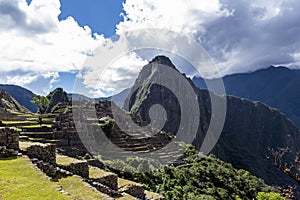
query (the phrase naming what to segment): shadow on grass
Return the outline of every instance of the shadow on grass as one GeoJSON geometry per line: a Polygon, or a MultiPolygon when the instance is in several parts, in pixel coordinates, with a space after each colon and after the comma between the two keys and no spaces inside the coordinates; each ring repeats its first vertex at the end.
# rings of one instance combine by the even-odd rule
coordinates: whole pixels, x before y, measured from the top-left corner
{"type": "Polygon", "coordinates": [[[17,156],[14,156],[14,157],[0,158],[0,161],[5,161],[17,159],[17,156]]]}

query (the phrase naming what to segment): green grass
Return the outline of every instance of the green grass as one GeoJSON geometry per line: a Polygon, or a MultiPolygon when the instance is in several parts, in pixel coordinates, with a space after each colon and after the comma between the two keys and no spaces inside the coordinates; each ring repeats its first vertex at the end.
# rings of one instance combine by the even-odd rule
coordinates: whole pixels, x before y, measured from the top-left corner
{"type": "Polygon", "coordinates": [[[48,124],[43,124],[39,125],[37,125],[23,126],[18,128],[27,129],[33,129],[47,127],[48,128],[52,128],[52,125],[48,124]]]}
{"type": "Polygon", "coordinates": [[[141,184],[128,180],[122,178],[118,178],[118,187],[122,187],[126,185],[132,184],[137,185],[141,185],[141,184]]]}
{"type": "Polygon", "coordinates": [[[2,121],[3,124],[8,125],[16,125],[14,124],[18,125],[17,124],[23,125],[21,124],[37,124],[37,122],[33,123],[32,121],[2,121]]]}
{"type": "Polygon", "coordinates": [[[57,154],[56,159],[56,163],[60,165],[68,166],[72,163],[76,163],[85,162],[87,161],[81,160],[80,160],[73,158],[57,154]]]}
{"type": "Polygon", "coordinates": [[[45,175],[33,166],[27,157],[22,157],[17,159],[9,160],[0,160],[0,199],[7,200],[11,200],[34,199],[38,200],[40,199],[47,200],[58,199],[56,200],[65,199],[70,199],[68,196],[64,195],[54,189],[59,186],[58,183],[51,182],[45,175]]]}
{"type": "Polygon", "coordinates": [[[114,173],[107,172],[98,168],[94,167],[89,167],[89,174],[90,178],[91,178],[95,179],[100,178],[114,173]]]}
{"type": "Polygon", "coordinates": [[[71,177],[61,179],[57,182],[52,182],[41,172],[31,164],[30,160],[26,157],[22,157],[17,159],[9,160],[0,160],[0,199],[7,200],[24,200],[22,199],[39,200],[41,199],[46,200],[65,200],[69,199],[84,200],[88,200],[107,199],[106,195],[96,191],[88,186],[83,180],[78,177],[73,176],[71,177]],[[55,189],[62,185],[62,189],[68,192],[71,195],[64,195],[55,189]]]}
{"type": "Polygon", "coordinates": [[[58,184],[62,186],[63,187],[61,188],[70,193],[70,199],[83,200],[98,200],[107,199],[104,194],[100,193],[89,187],[87,185],[83,180],[77,177],[73,176],[72,177],[64,178],[59,180],[58,184]]]}
{"type": "Polygon", "coordinates": [[[29,141],[37,142],[41,142],[45,140],[44,138],[28,138],[29,141]]]}

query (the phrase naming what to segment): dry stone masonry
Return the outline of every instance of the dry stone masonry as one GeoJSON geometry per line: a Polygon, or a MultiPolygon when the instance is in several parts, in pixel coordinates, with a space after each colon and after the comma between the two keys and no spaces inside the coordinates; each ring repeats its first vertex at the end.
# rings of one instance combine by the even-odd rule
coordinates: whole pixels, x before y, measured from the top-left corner
{"type": "Polygon", "coordinates": [[[27,154],[29,158],[35,158],[44,162],[46,162],[55,165],[56,163],[56,145],[54,144],[44,144],[38,143],[40,144],[31,145],[31,146],[27,148],[27,154]]]}
{"type": "Polygon", "coordinates": [[[10,157],[17,156],[19,148],[19,132],[14,129],[6,128],[0,128],[0,158],[5,158],[10,157]]]}
{"type": "Polygon", "coordinates": [[[78,175],[84,178],[89,178],[89,170],[88,163],[83,161],[84,162],[71,163],[68,165],[57,165],[61,168],[68,171],[73,173],[74,174],[78,175]]]}
{"type": "Polygon", "coordinates": [[[139,185],[131,184],[127,184],[129,185],[125,185],[122,189],[121,187],[121,192],[124,192],[138,198],[143,199],[145,196],[145,190],[143,186],[139,185]]]}

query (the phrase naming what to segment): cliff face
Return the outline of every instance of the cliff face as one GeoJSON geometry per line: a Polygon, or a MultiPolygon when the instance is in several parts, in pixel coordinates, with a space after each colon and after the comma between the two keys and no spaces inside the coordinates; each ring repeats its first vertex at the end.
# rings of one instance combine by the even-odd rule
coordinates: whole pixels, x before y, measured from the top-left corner
{"type": "Polygon", "coordinates": [[[22,106],[13,98],[4,90],[2,89],[0,89],[0,108],[5,111],[8,112],[19,112],[23,113],[30,112],[27,109],[22,106]]]}
{"type": "MultiPolygon", "coordinates": [[[[227,96],[227,110],[225,124],[220,138],[211,153],[215,154],[219,159],[232,163],[235,167],[245,169],[262,178],[269,184],[275,184],[284,185],[294,183],[291,179],[279,171],[266,160],[266,156],[269,152],[268,148],[288,147],[294,152],[300,151],[300,137],[299,130],[282,113],[263,104],[258,102],[254,102],[230,96],[227,96]]],[[[156,84],[152,84],[161,72],[157,64],[164,64],[173,68],[175,67],[168,58],[160,56],[156,58],[142,69],[128,97],[125,102],[125,108],[134,114],[138,114],[146,121],[150,124],[149,110],[153,104],[161,104],[166,109],[167,121],[163,128],[165,131],[177,133],[182,116],[180,106],[173,93],[166,88],[156,84]]],[[[192,143],[199,151],[211,119],[211,103],[208,91],[197,87],[188,79],[187,79],[196,93],[199,106],[200,116],[200,121],[196,137],[192,143]]],[[[194,114],[192,109],[188,120],[192,120],[194,114]]],[[[222,97],[215,96],[217,99],[222,97]]]]}

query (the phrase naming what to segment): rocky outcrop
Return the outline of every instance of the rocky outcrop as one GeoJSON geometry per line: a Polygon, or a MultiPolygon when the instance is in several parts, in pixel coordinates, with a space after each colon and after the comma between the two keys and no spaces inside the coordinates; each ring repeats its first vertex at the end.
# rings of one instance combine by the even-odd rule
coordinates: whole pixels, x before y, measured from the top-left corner
{"type": "MultiPolygon", "coordinates": [[[[279,171],[266,160],[266,156],[269,152],[268,148],[288,147],[294,152],[300,151],[300,136],[299,131],[292,122],[287,119],[280,111],[271,108],[259,102],[253,102],[235,97],[231,96],[227,96],[227,115],[225,123],[220,139],[212,151],[218,158],[231,163],[236,167],[245,169],[262,178],[269,184],[294,184],[291,179],[279,171]]],[[[174,66],[169,59],[163,56],[157,57],[142,69],[129,96],[124,105],[128,105],[128,109],[131,113],[140,115],[142,119],[150,123],[149,110],[153,104],[162,104],[167,111],[167,120],[162,130],[177,133],[181,119],[180,106],[171,91],[163,86],[157,84],[153,84],[159,77],[162,71],[158,64],[164,64],[174,69],[174,66]]],[[[197,96],[200,113],[200,121],[196,137],[193,143],[199,151],[211,120],[211,104],[209,91],[195,86],[190,79],[186,79],[194,90],[197,96]]],[[[177,85],[178,83],[170,77],[169,83],[177,85]]],[[[194,115],[193,111],[189,110],[190,116],[194,115]]],[[[211,94],[217,99],[222,97],[211,94]]]]}
{"type": "Polygon", "coordinates": [[[14,129],[4,128],[0,128],[0,158],[5,158],[15,156],[18,154],[19,146],[19,132],[18,132],[14,129]]]}

